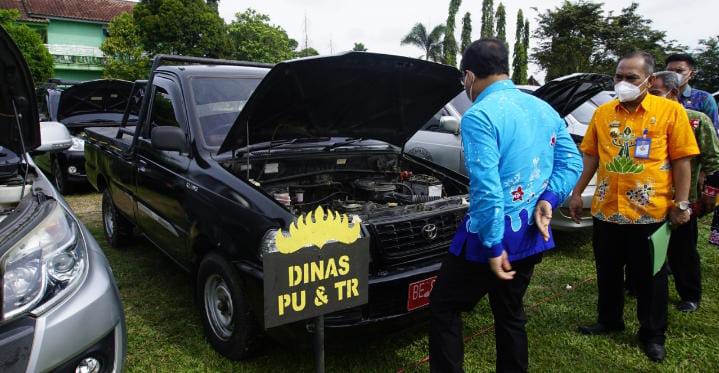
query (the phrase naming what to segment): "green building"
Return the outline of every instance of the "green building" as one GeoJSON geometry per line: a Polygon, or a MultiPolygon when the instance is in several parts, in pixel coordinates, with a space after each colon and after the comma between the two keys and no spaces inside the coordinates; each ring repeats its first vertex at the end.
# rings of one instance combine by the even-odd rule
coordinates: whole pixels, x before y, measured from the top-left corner
{"type": "Polygon", "coordinates": [[[130,1],[116,0],[0,0],[0,9],[17,9],[21,15],[20,21],[37,30],[41,35],[50,53],[54,58],[54,78],[65,80],[82,81],[100,78],[104,69],[103,56],[100,47],[107,33],[107,25],[113,18],[122,13],[132,11],[135,3],[130,1]]]}

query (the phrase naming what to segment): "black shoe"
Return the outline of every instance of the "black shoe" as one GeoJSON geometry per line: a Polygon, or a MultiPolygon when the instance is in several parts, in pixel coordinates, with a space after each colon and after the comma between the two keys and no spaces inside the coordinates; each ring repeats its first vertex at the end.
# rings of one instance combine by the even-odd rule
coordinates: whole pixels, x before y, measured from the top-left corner
{"type": "Polygon", "coordinates": [[[581,326],[577,328],[580,334],[587,335],[594,335],[603,334],[622,331],[624,330],[624,325],[611,326],[600,323],[597,323],[592,325],[586,326],[581,326]]]}
{"type": "Polygon", "coordinates": [[[679,312],[689,313],[697,311],[699,307],[699,302],[683,301],[676,305],[677,310],[681,311],[679,312]]]}
{"type": "Polygon", "coordinates": [[[656,362],[662,362],[666,355],[666,351],[664,346],[660,344],[656,343],[645,343],[643,349],[645,354],[651,361],[656,362]]]}

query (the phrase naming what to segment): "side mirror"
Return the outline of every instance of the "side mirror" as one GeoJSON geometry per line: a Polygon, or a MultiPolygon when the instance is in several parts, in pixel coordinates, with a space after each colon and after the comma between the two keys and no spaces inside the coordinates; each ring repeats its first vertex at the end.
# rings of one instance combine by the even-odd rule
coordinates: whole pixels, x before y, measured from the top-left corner
{"type": "Polygon", "coordinates": [[[73,143],[72,138],[66,126],[58,122],[40,122],[41,145],[35,149],[35,152],[58,152],[63,151],[71,147],[73,143]]]}
{"type": "Polygon", "coordinates": [[[456,117],[452,116],[442,116],[440,119],[440,128],[444,131],[453,133],[458,136],[460,129],[460,122],[456,117]]]}
{"type": "Polygon", "coordinates": [[[154,148],[166,151],[177,151],[181,153],[188,153],[188,148],[187,141],[185,132],[180,128],[172,126],[160,126],[152,129],[151,132],[151,143],[154,148]]]}

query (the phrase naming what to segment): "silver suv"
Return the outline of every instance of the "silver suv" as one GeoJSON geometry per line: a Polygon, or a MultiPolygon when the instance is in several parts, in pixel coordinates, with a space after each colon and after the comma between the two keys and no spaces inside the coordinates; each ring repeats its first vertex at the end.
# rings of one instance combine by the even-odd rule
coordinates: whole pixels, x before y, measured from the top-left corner
{"type": "Polygon", "coordinates": [[[52,152],[69,148],[72,144],[71,136],[62,124],[52,122],[40,123],[29,70],[20,52],[5,30],[0,27],[0,372],[113,372],[122,370],[126,351],[126,332],[122,307],[109,264],[97,243],[30,158],[29,152],[52,152]]]}
{"type": "MultiPolygon", "coordinates": [[[[612,88],[612,80],[609,76],[594,74],[573,74],[549,82],[540,88],[535,86],[518,86],[519,89],[542,98],[555,108],[565,120],[570,134],[577,144],[581,142],[595,109],[602,104],[614,98],[614,93],[607,90],[612,88]]],[[[414,135],[404,146],[405,152],[431,161],[466,175],[459,122],[463,114],[472,104],[463,91],[449,102],[414,135]]],[[[581,224],[577,224],[571,220],[566,203],[555,211],[551,226],[556,230],[570,230],[591,227],[592,221],[590,210],[592,197],[595,191],[596,174],[582,195],[585,207],[581,219],[581,224]]]]}

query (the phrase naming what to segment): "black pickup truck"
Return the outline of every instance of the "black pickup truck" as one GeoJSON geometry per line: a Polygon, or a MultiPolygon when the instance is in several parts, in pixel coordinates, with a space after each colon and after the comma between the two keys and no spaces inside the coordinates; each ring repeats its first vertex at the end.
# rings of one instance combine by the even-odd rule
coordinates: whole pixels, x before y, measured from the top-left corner
{"type": "Polygon", "coordinates": [[[402,152],[402,146],[427,120],[462,89],[460,72],[452,67],[410,58],[361,52],[352,52],[335,56],[300,59],[269,66],[240,62],[166,56],[156,57],[136,127],[86,128],[86,168],[89,182],[103,194],[102,206],[105,236],[112,245],[122,245],[130,239],[135,228],[194,277],[207,340],[222,354],[235,360],[247,356],[263,325],[262,254],[276,249],[274,241],[278,228],[286,230],[298,215],[322,207],[361,219],[362,235],[372,238],[368,305],[326,316],[327,327],[348,327],[404,317],[425,307],[437,271],[458,223],[467,210],[467,177],[402,152]]]}

